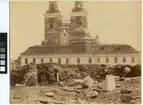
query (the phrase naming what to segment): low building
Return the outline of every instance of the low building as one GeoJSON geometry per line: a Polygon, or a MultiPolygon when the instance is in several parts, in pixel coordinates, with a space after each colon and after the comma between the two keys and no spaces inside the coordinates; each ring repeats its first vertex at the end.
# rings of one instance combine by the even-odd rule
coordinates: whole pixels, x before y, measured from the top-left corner
{"type": "Polygon", "coordinates": [[[38,64],[41,63],[45,62],[49,63],[53,63],[70,64],[105,64],[109,65],[124,64],[135,65],[140,63],[139,53],[135,49],[128,45],[123,45],[119,44],[111,45],[105,44],[101,44],[99,45],[95,45],[95,46],[91,48],[91,52],[86,52],[85,48],[85,45],[82,45],[78,47],[76,45],[75,47],[71,46],[60,46],[62,45],[56,46],[40,46],[42,45],[37,46],[33,46],[31,47],[23,53],[21,55],[21,61],[22,65],[24,65],[33,62],[38,64]]]}

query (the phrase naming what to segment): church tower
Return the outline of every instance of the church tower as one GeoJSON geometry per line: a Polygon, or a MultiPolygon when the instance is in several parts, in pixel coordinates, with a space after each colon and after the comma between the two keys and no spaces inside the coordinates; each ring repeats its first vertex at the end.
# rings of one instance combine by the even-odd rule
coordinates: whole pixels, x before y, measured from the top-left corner
{"type": "Polygon", "coordinates": [[[90,33],[88,29],[88,13],[84,7],[83,6],[83,1],[75,1],[74,4],[74,9],[73,7],[72,11],[70,15],[71,27],[71,32],[70,43],[72,47],[75,47],[75,45],[77,49],[82,48],[82,52],[83,51],[86,53],[90,53],[91,49],[90,51],[91,47],[91,43],[93,40],[90,35],[90,33]]]}
{"type": "Polygon", "coordinates": [[[48,9],[44,15],[44,20],[45,28],[44,33],[45,31],[44,40],[42,43],[42,45],[52,45],[59,44],[60,38],[59,33],[58,29],[59,31],[59,27],[62,22],[62,16],[59,10],[58,9],[58,2],[56,1],[49,1],[49,11],[48,9]]]}
{"type": "Polygon", "coordinates": [[[83,1],[75,1],[74,4],[74,8],[72,10],[71,14],[70,14],[71,28],[75,28],[79,26],[78,23],[78,22],[81,18],[84,22],[84,23],[83,27],[86,28],[88,27],[87,19],[88,13],[84,7],[83,6],[83,1]]]}

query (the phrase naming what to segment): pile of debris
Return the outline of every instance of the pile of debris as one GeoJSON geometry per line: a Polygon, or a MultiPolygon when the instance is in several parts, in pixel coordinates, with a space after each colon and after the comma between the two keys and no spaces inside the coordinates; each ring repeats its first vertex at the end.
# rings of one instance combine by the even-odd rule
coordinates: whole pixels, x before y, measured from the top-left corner
{"type": "MultiPolygon", "coordinates": [[[[108,89],[105,85],[108,83],[98,83],[98,82],[93,80],[90,76],[88,76],[83,79],[78,79],[74,80],[69,84],[65,86],[59,88],[61,89],[57,91],[54,91],[46,93],[45,94],[48,98],[41,98],[37,100],[39,103],[58,104],[94,104],[129,104],[136,103],[136,104],[141,102],[141,100],[137,101],[135,100],[137,99],[141,99],[141,95],[138,94],[134,95],[130,93],[134,92],[128,87],[124,88],[125,85],[127,85],[123,83],[123,87],[122,84],[120,84],[118,87],[116,83],[115,87],[114,85],[111,91],[110,89],[112,88],[109,86],[108,87],[108,89]],[[66,96],[73,95],[74,98],[70,99],[70,100],[66,97],[65,98],[66,94],[70,94],[66,96]],[[58,94],[61,98],[63,95],[64,99],[62,100],[60,100],[58,94]],[[60,92],[60,91],[64,91],[65,92],[60,92]],[[56,99],[56,100],[53,99],[57,98],[56,99]],[[50,97],[52,98],[49,98],[50,97]],[[65,99],[66,98],[68,99],[65,99]],[[58,100],[60,101],[57,101],[58,100]]],[[[121,82],[122,81],[118,80],[119,83],[121,83],[121,82]]],[[[129,80],[130,82],[133,80],[129,80]]],[[[125,79],[124,82],[126,81],[125,79]]],[[[115,82],[114,80],[113,82],[115,82]]]]}
{"type": "MultiPolygon", "coordinates": [[[[71,83],[66,86],[60,87],[60,92],[61,90],[64,91],[64,92],[60,93],[60,97],[62,93],[64,93],[65,96],[66,94],[67,91],[69,95],[69,91],[73,96],[73,98],[69,100],[70,99],[66,100],[63,100],[57,101],[58,99],[55,100],[51,99],[49,101],[49,97],[48,99],[46,98],[38,99],[37,102],[46,104],[48,103],[49,104],[70,104],[68,103],[73,104],[89,104],[88,99],[86,102],[85,98],[95,98],[97,97],[99,93],[95,90],[92,89],[92,88],[94,85],[94,80],[89,76],[85,77],[84,79],[80,79],[76,80],[76,79],[71,82],[71,83]]],[[[55,94],[57,93],[53,92],[49,92],[45,93],[45,96],[50,97],[55,97],[55,94]]],[[[65,98],[67,97],[63,97],[65,98]]]]}
{"type": "MultiPolygon", "coordinates": [[[[99,81],[93,79],[90,75],[88,75],[81,79],[80,78],[76,79],[68,79],[66,82],[65,80],[63,81],[55,82],[58,84],[48,86],[40,87],[29,87],[31,88],[25,87],[24,89],[22,88],[18,88],[24,90],[19,90],[20,93],[22,91],[27,92],[28,96],[27,98],[25,95],[25,103],[27,102],[26,100],[32,100],[33,104],[35,102],[39,104],[129,104],[133,103],[137,104],[141,103],[141,87],[139,86],[141,83],[141,78],[139,77],[125,78],[121,79],[120,77],[116,77],[112,75],[108,74],[104,80],[100,82],[97,82],[99,81]],[[28,93],[25,88],[30,91],[28,95],[28,93]],[[28,98],[34,96],[33,95],[33,93],[35,98],[28,98]]],[[[24,99],[23,96],[14,96],[14,100],[20,100],[20,101],[24,99]]],[[[32,72],[33,74],[34,72],[33,70],[29,76],[27,73],[28,77],[27,78],[31,76],[32,72]]],[[[59,73],[61,73],[60,70],[59,73]]]]}

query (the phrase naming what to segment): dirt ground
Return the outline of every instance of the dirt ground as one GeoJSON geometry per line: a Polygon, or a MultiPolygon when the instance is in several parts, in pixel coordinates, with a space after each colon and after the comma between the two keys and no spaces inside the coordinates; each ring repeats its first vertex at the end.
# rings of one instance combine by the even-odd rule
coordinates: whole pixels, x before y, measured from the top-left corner
{"type": "MultiPolygon", "coordinates": [[[[56,86],[42,86],[28,87],[22,86],[24,87],[11,87],[10,98],[10,103],[13,104],[41,104],[46,102],[49,101],[48,103],[51,104],[51,103],[56,104],[54,103],[58,104],[62,103],[63,104],[110,104],[121,104],[120,95],[121,97],[121,89],[129,89],[133,92],[131,92],[131,96],[134,97],[138,96],[141,97],[141,78],[137,77],[139,78],[129,79],[124,80],[126,81],[122,81],[116,80],[116,85],[117,87],[112,91],[99,91],[97,97],[90,97],[88,96],[92,95],[96,87],[84,89],[78,89],[81,91],[66,91],[62,89],[60,89],[64,87],[56,86]],[[49,92],[51,92],[54,94],[51,96],[46,96],[45,94],[49,92]],[[42,100],[44,101],[39,101],[42,100]]],[[[132,99],[134,103],[135,104],[139,104],[141,103],[141,99],[139,98],[135,99],[132,99]]]]}

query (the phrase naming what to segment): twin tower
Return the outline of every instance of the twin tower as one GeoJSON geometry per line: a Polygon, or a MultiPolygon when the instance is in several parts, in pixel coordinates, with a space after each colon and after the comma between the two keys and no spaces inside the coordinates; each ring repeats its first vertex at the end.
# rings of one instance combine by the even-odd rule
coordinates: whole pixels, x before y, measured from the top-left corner
{"type": "Polygon", "coordinates": [[[56,1],[49,1],[49,8],[44,15],[45,29],[44,28],[45,32],[44,39],[42,42],[42,45],[68,45],[73,43],[86,42],[91,42],[96,39],[92,39],[94,38],[90,37],[90,34],[88,30],[88,23],[87,19],[88,13],[84,7],[83,6],[83,1],[75,1],[74,3],[74,7],[71,11],[70,16],[70,20],[63,20],[63,17],[61,13],[58,8],[58,2],[56,1]]]}

